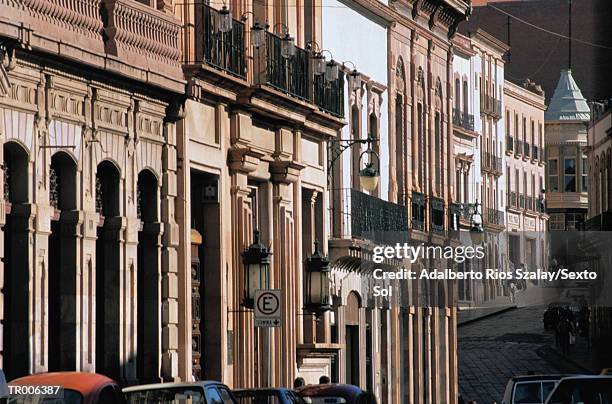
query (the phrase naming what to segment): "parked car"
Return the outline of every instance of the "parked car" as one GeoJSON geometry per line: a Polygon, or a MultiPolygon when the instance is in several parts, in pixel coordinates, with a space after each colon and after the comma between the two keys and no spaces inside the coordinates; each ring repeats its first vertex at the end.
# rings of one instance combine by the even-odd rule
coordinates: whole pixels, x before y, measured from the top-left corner
{"type": "Polygon", "coordinates": [[[237,400],[229,388],[225,385],[216,381],[201,381],[189,383],[164,383],[133,386],[122,389],[128,404],[173,403],[184,404],[238,404],[237,400]]]}
{"type": "Polygon", "coordinates": [[[345,384],[320,384],[316,385],[310,385],[298,388],[297,391],[307,402],[314,404],[344,403],[349,404],[376,404],[376,400],[373,394],[362,390],[357,386],[345,384]]]}
{"type": "Polygon", "coordinates": [[[232,390],[239,404],[307,404],[299,394],[292,390],[284,388],[271,388],[269,389],[244,389],[232,390]]]}
{"type": "Polygon", "coordinates": [[[560,380],[549,396],[545,404],[606,404],[612,403],[612,376],[584,376],[578,376],[566,377],[560,380]]]}
{"type": "Polygon", "coordinates": [[[37,400],[31,395],[11,395],[6,401],[7,404],[29,404],[33,403],[40,404],[48,403],[59,404],[124,404],[125,402],[123,395],[119,386],[115,381],[103,375],[91,373],[73,372],[51,372],[31,375],[12,380],[8,386],[61,386],[63,389],[63,398],[44,398],[37,400]]]}
{"type": "Polygon", "coordinates": [[[543,404],[548,396],[560,379],[568,375],[529,375],[525,376],[516,376],[511,378],[507,383],[503,399],[502,404],[543,404]]]}

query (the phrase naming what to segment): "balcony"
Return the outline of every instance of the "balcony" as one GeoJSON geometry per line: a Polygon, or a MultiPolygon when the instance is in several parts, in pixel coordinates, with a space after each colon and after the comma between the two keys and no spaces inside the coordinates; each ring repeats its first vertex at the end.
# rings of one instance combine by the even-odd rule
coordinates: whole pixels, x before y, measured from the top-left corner
{"type": "Polygon", "coordinates": [[[486,208],[485,211],[485,217],[486,223],[493,225],[500,226],[504,226],[505,221],[504,220],[504,212],[496,209],[490,208],[486,208]]]}
{"type": "Polygon", "coordinates": [[[256,72],[255,77],[255,83],[268,85],[286,94],[305,101],[311,101],[310,92],[311,76],[309,70],[309,54],[306,50],[296,47],[294,56],[290,58],[284,58],[281,53],[282,40],[281,37],[270,32],[265,31],[265,47],[254,49],[255,59],[254,63],[256,72]]]}
{"type": "Polygon", "coordinates": [[[514,151],[515,156],[521,156],[524,150],[523,141],[519,140],[518,139],[515,143],[515,153],[514,151]]]}
{"type": "Polygon", "coordinates": [[[453,111],[453,126],[460,127],[466,130],[470,131],[474,131],[474,116],[466,112],[461,111],[460,109],[454,108],[453,111]]]}
{"type": "Polygon", "coordinates": [[[315,76],[313,81],[314,85],[314,103],[326,112],[340,118],[344,116],[344,73],[340,70],[338,79],[330,83],[326,81],[323,75],[315,76]]]}
{"type": "Polygon", "coordinates": [[[517,208],[518,206],[517,192],[512,191],[508,193],[509,197],[508,204],[511,208],[517,208]]]}
{"type": "Polygon", "coordinates": [[[529,158],[530,154],[530,152],[531,148],[529,143],[525,142],[523,143],[524,147],[523,156],[525,158],[529,158]]]}
{"type": "Polygon", "coordinates": [[[445,204],[443,199],[435,197],[430,197],[431,213],[431,229],[434,233],[439,234],[444,234],[445,210],[445,204]]]}
{"type": "Polygon", "coordinates": [[[345,238],[349,237],[357,239],[368,240],[382,244],[392,244],[406,240],[408,227],[408,213],[406,207],[369,195],[358,190],[346,189],[333,190],[334,200],[332,211],[332,220],[335,237],[345,238]]]}
{"type": "Polygon", "coordinates": [[[513,153],[514,151],[514,141],[513,137],[509,136],[507,136],[506,139],[506,151],[510,153],[513,153]]]}
{"type": "Polygon", "coordinates": [[[531,211],[535,211],[536,209],[535,202],[535,198],[530,196],[526,196],[525,199],[525,209],[531,211]]]}
{"type": "Polygon", "coordinates": [[[539,148],[535,145],[533,145],[532,148],[532,155],[531,155],[533,160],[538,160],[539,153],[539,148]]]}
{"type": "Polygon", "coordinates": [[[483,95],[481,105],[481,110],[482,112],[491,116],[496,119],[501,119],[503,111],[502,110],[502,104],[501,100],[495,99],[494,97],[487,95],[483,95]]]}
{"type": "Polygon", "coordinates": [[[219,11],[207,5],[202,5],[203,9],[202,19],[203,33],[203,58],[204,62],[211,66],[229,73],[236,76],[244,79],[246,75],[245,52],[245,26],[243,22],[232,18],[232,29],[226,33],[219,31],[219,11]]]}
{"type": "Polygon", "coordinates": [[[412,192],[412,196],[411,207],[412,215],[411,220],[412,228],[416,230],[424,231],[425,227],[425,215],[426,207],[425,198],[424,194],[416,192],[412,192]]]}
{"type": "Polygon", "coordinates": [[[19,41],[24,48],[31,48],[36,52],[50,53],[61,58],[66,58],[86,66],[83,70],[94,68],[101,69],[137,80],[178,91],[184,91],[183,73],[181,67],[182,56],[180,38],[182,26],[180,21],[170,14],[133,0],[57,0],[23,1],[0,1],[0,12],[6,24],[3,39],[19,41]],[[150,72],[154,65],[155,73],[150,72]]]}
{"type": "Polygon", "coordinates": [[[525,209],[526,204],[525,201],[525,195],[521,194],[519,196],[519,202],[518,207],[521,209],[525,209]]]}
{"type": "Polygon", "coordinates": [[[503,175],[503,163],[502,158],[494,155],[490,153],[486,152],[484,158],[483,163],[483,167],[487,170],[491,172],[495,175],[503,175]]]}

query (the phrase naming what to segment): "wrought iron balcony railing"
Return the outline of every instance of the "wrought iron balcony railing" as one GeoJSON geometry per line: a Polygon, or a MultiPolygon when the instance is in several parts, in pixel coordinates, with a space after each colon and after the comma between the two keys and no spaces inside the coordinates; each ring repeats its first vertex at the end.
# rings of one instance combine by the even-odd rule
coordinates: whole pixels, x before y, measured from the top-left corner
{"type": "Polygon", "coordinates": [[[502,158],[494,155],[486,151],[483,164],[485,168],[497,175],[503,175],[503,169],[502,158]]]}
{"type": "Polygon", "coordinates": [[[219,27],[220,14],[219,11],[203,3],[202,8],[203,46],[203,56],[204,62],[214,67],[241,78],[246,78],[245,49],[245,26],[243,22],[232,18],[232,29],[228,32],[220,32],[219,27]]]}
{"type": "Polygon", "coordinates": [[[314,103],[324,111],[338,117],[344,117],[344,74],[341,70],[337,80],[330,82],[327,81],[323,75],[314,76],[313,85],[314,85],[313,92],[314,103]]]}
{"type": "Polygon", "coordinates": [[[463,128],[470,131],[474,131],[474,117],[473,115],[455,108],[453,110],[453,125],[459,127],[463,128]]]}
{"type": "Polygon", "coordinates": [[[513,191],[512,191],[508,193],[509,197],[508,204],[509,206],[514,208],[518,207],[517,193],[513,191]]]}
{"type": "Polygon", "coordinates": [[[335,199],[333,206],[332,216],[333,234],[337,236],[364,239],[383,244],[390,244],[407,240],[408,220],[408,212],[406,207],[369,195],[358,190],[345,188],[332,191],[335,199]]]}
{"type": "Polygon", "coordinates": [[[485,220],[490,224],[501,226],[503,226],[505,222],[504,217],[504,212],[496,209],[490,208],[486,208],[485,211],[486,215],[485,216],[485,220]]]}
{"type": "Polygon", "coordinates": [[[435,233],[440,234],[444,234],[445,208],[445,204],[443,199],[435,197],[430,197],[431,215],[431,230],[435,233]]]}
{"type": "Polygon", "coordinates": [[[530,155],[530,150],[531,148],[529,143],[525,142],[524,145],[523,157],[528,158],[530,155]]]}
{"type": "Polygon", "coordinates": [[[525,207],[525,195],[521,194],[519,196],[519,203],[518,207],[522,209],[526,208],[525,207]]]}
{"type": "Polygon", "coordinates": [[[518,139],[515,143],[516,147],[515,148],[515,152],[514,154],[518,156],[518,155],[522,155],[522,154],[524,150],[523,141],[519,140],[518,139]]]}
{"type": "Polygon", "coordinates": [[[507,136],[506,139],[507,140],[506,145],[506,150],[511,153],[514,152],[514,138],[511,136],[507,136]]]}
{"type": "Polygon", "coordinates": [[[526,196],[525,199],[525,209],[527,210],[534,211],[535,209],[535,201],[534,197],[530,196],[526,196]]]}
{"type": "Polygon", "coordinates": [[[532,148],[532,159],[537,160],[539,155],[539,147],[538,147],[535,145],[533,145],[532,148]]]}
{"type": "Polygon", "coordinates": [[[456,126],[462,126],[462,112],[460,109],[454,108],[453,109],[453,125],[456,126]]]}
{"type": "Polygon", "coordinates": [[[254,63],[256,71],[255,78],[257,84],[265,84],[287,94],[306,101],[311,101],[309,91],[311,80],[309,69],[309,55],[307,51],[301,48],[296,47],[294,56],[290,58],[284,58],[281,53],[282,42],[282,38],[270,32],[265,32],[265,46],[255,50],[256,61],[254,63]]]}
{"type": "Polygon", "coordinates": [[[414,229],[423,231],[425,224],[425,217],[426,205],[425,196],[421,193],[416,192],[412,192],[412,198],[411,202],[412,212],[411,220],[412,228],[414,229]]]}

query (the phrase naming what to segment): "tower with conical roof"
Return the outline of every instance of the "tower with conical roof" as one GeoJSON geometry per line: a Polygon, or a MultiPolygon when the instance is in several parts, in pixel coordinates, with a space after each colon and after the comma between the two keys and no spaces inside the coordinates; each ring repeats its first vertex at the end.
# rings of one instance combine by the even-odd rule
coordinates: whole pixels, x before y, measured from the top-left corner
{"type": "Polygon", "coordinates": [[[547,156],[547,186],[546,193],[550,230],[572,230],[585,221],[588,205],[587,159],[585,151],[587,144],[587,129],[590,118],[590,109],[569,69],[563,69],[559,81],[545,114],[545,140],[547,156]]]}

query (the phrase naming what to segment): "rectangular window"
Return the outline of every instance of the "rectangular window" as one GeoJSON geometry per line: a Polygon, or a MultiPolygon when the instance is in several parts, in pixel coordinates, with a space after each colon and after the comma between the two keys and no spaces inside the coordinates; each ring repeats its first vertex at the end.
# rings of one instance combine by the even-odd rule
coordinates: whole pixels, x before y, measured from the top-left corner
{"type": "Polygon", "coordinates": [[[576,158],[565,158],[564,163],[564,192],[576,192],[576,158]]]}
{"type": "Polygon", "coordinates": [[[588,177],[587,179],[588,172],[588,168],[587,157],[583,156],[582,159],[581,183],[581,191],[583,192],[587,192],[588,186],[588,177]]]}
{"type": "Polygon", "coordinates": [[[548,178],[548,187],[549,191],[554,192],[559,192],[559,184],[558,159],[548,159],[548,169],[549,173],[548,178]]]}

